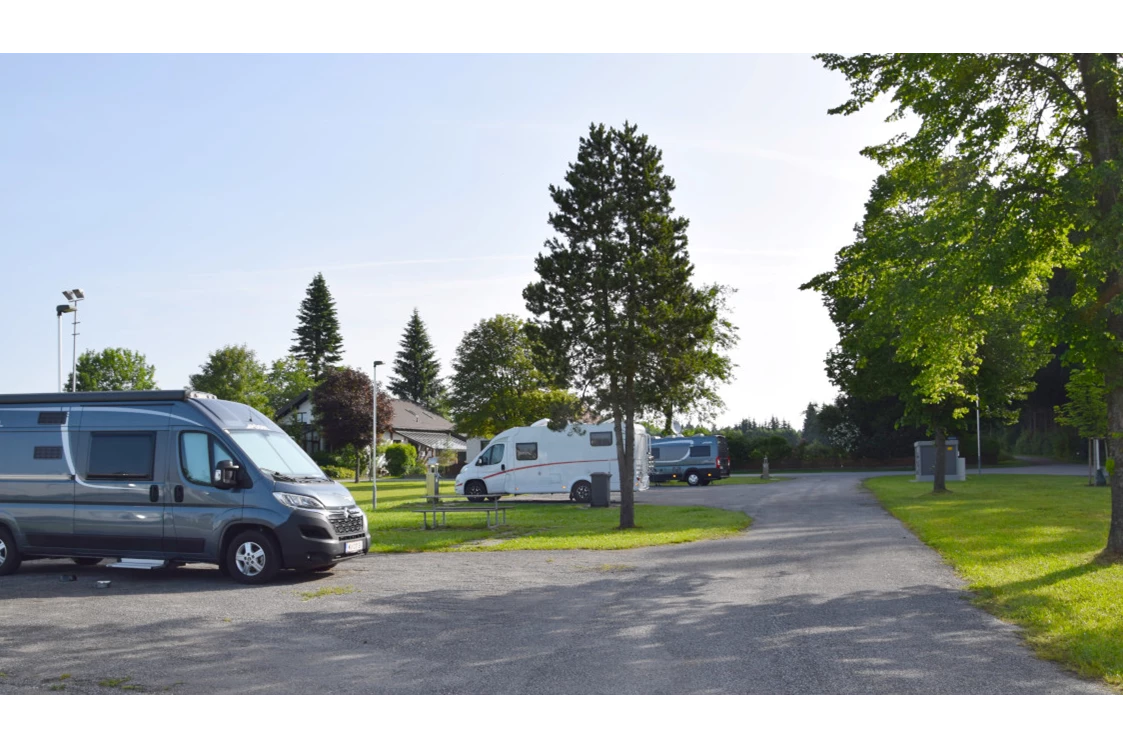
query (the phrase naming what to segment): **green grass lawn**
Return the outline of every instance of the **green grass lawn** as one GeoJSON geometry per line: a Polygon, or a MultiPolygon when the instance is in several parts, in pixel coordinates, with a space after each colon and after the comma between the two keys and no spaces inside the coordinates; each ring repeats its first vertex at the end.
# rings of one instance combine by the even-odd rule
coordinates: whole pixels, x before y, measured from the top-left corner
{"type": "MultiPolygon", "coordinates": [[[[543,550],[581,549],[609,550],[678,543],[722,537],[738,533],[748,527],[752,520],[742,513],[702,507],[636,506],[636,529],[619,530],[619,508],[595,509],[573,502],[535,505],[509,503],[507,513],[507,524],[496,530],[487,529],[484,513],[448,514],[446,527],[434,530],[423,530],[421,515],[409,510],[424,507],[424,481],[378,482],[378,510],[371,511],[371,483],[345,483],[369,518],[372,552],[543,550]]],[[[449,485],[449,495],[444,501],[467,506],[476,506],[452,493],[449,485]]]]}
{"type": "Polygon", "coordinates": [[[951,563],[977,594],[980,605],[1000,618],[1023,626],[1029,643],[1044,657],[1061,661],[1085,676],[1100,678],[1117,688],[1123,688],[1123,563],[1108,565],[1096,561],[1106,541],[1110,512],[1110,496],[1107,488],[1090,488],[1082,477],[985,475],[969,477],[966,483],[948,483],[952,493],[934,496],[929,484],[912,483],[905,477],[880,477],[865,481],[884,506],[951,563]]]}

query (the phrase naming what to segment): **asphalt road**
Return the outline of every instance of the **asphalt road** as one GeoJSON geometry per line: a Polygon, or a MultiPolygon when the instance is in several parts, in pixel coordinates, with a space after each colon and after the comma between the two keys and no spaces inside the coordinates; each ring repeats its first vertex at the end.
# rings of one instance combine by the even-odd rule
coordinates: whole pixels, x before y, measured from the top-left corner
{"type": "Polygon", "coordinates": [[[1032,656],[1014,629],[968,604],[961,580],[859,487],[861,475],[808,475],[772,485],[653,489],[642,496],[645,502],[703,504],[747,512],[756,520],[749,531],[733,539],[614,552],[529,552],[372,555],[323,575],[287,577],[265,588],[236,586],[205,565],[159,573],[82,567],[60,561],[27,562],[18,574],[0,581],[0,693],[105,693],[119,690],[180,693],[464,693],[985,694],[1107,693],[1106,689],[1032,656]],[[302,593],[340,586],[344,592],[305,600],[302,593]],[[94,589],[98,578],[113,581],[107,590],[94,589]],[[78,574],[78,582],[61,582],[60,573],[78,574]]]}

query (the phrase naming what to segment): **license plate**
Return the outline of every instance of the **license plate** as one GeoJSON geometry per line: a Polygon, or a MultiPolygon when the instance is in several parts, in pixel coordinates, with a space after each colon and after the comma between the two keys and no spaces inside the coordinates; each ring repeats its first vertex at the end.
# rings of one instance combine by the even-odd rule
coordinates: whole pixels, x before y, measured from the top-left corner
{"type": "Polygon", "coordinates": [[[345,553],[352,553],[361,552],[363,548],[363,542],[364,541],[360,540],[355,541],[347,542],[345,546],[345,553]]]}

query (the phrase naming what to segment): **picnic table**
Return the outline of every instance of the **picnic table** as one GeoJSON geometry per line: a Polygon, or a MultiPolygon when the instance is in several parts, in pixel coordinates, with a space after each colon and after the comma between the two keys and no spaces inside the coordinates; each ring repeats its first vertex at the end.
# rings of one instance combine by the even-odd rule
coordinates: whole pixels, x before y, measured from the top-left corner
{"type": "Polygon", "coordinates": [[[432,503],[430,507],[411,510],[416,513],[422,513],[425,530],[446,526],[448,513],[461,513],[482,512],[486,514],[487,525],[489,529],[497,529],[500,524],[507,524],[506,514],[507,506],[499,506],[498,499],[503,494],[489,494],[484,497],[493,500],[492,505],[468,506],[459,504],[455,505],[440,504],[441,495],[427,495],[423,497],[432,503]],[[432,523],[430,526],[429,517],[430,513],[432,517],[432,523]],[[440,518],[438,524],[438,514],[440,518]]]}

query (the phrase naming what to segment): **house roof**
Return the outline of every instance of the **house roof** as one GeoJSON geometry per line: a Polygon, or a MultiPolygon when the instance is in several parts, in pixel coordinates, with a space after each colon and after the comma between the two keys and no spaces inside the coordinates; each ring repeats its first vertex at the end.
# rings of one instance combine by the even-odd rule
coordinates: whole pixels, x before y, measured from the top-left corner
{"type": "Polygon", "coordinates": [[[395,431],[400,431],[404,429],[412,431],[451,432],[454,426],[451,422],[413,402],[405,400],[392,399],[393,417],[390,427],[395,431]]]}
{"type": "Polygon", "coordinates": [[[274,417],[275,420],[284,417],[297,408],[311,397],[311,389],[305,391],[292,400],[277,411],[274,417]]]}
{"type": "Polygon", "coordinates": [[[408,430],[395,430],[396,434],[404,438],[430,448],[434,449],[462,451],[467,451],[466,443],[446,433],[408,430]]]}

